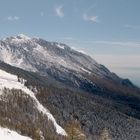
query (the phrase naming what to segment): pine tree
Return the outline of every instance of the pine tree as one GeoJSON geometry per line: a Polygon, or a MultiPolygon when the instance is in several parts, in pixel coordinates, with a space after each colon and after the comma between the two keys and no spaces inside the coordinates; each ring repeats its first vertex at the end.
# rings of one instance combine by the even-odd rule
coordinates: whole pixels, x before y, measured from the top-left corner
{"type": "Polygon", "coordinates": [[[110,135],[109,137],[109,133],[107,129],[108,128],[104,128],[101,133],[100,136],[99,140],[111,140],[110,135]]]}
{"type": "Polygon", "coordinates": [[[86,138],[84,134],[83,134],[79,123],[74,121],[75,122],[71,122],[66,125],[66,128],[65,128],[68,134],[68,136],[66,140],[85,140],[86,138]]]}

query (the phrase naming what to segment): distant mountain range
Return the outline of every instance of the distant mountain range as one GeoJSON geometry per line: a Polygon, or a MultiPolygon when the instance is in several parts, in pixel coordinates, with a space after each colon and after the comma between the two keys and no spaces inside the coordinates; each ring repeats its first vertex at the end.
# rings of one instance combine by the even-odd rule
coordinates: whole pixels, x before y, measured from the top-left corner
{"type": "Polygon", "coordinates": [[[0,127],[7,127],[31,138],[37,140],[72,140],[72,136],[76,138],[73,140],[100,140],[104,139],[121,140],[140,140],[140,89],[133,84],[129,79],[124,79],[109,71],[105,66],[98,63],[92,58],[86,54],[77,51],[62,43],[55,42],[51,42],[38,38],[31,38],[21,34],[21,35],[10,37],[0,40],[0,117],[0,127]]]}

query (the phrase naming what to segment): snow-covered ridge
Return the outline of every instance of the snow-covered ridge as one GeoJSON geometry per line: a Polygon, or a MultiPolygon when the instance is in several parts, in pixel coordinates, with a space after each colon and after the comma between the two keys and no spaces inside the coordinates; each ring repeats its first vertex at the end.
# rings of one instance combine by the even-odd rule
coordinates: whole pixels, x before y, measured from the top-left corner
{"type": "Polygon", "coordinates": [[[36,67],[35,66],[40,63],[45,65],[48,67],[52,67],[50,66],[54,65],[58,68],[62,67],[61,66],[67,69],[73,70],[78,72],[87,73],[91,73],[86,71],[91,70],[92,70],[96,62],[92,60],[92,62],[86,57],[82,55],[80,56],[79,52],[70,48],[70,47],[62,43],[52,42],[48,42],[44,40],[35,38],[31,38],[23,34],[20,34],[20,35],[9,37],[1,41],[0,42],[0,60],[13,66],[19,67],[30,71],[37,71],[36,67]],[[81,65],[84,66],[84,69],[89,68],[86,70],[81,69],[81,65]],[[90,66],[89,64],[90,62],[90,66]]]}
{"type": "Polygon", "coordinates": [[[0,140],[33,140],[31,138],[24,136],[21,135],[16,132],[9,129],[0,127],[0,140]]]}
{"type": "Polygon", "coordinates": [[[4,40],[0,40],[0,61],[2,61],[12,66],[18,67],[25,70],[35,72],[39,72],[40,74],[47,75],[48,71],[46,70],[52,70],[52,68],[54,68],[62,73],[65,73],[67,77],[66,73],[71,71],[76,73],[89,75],[96,74],[104,78],[109,77],[116,80],[116,78],[110,71],[106,71],[106,69],[102,67],[93,59],[82,51],[80,51],[76,49],[71,48],[65,44],[56,42],[49,42],[43,39],[39,38],[31,38],[25,35],[21,34],[13,37],[9,37],[4,40]]]}
{"type": "MultiPolygon", "coordinates": [[[[4,87],[11,89],[19,89],[23,91],[31,97],[35,102],[36,108],[45,115],[46,115],[47,118],[51,121],[52,121],[53,124],[55,128],[57,133],[61,135],[65,135],[65,136],[67,135],[65,131],[62,127],[58,125],[55,119],[51,113],[41,104],[39,102],[35,96],[35,94],[21,83],[17,81],[19,80],[18,79],[16,75],[13,75],[2,70],[0,70],[0,90],[2,91],[2,89],[6,88],[4,87]]],[[[2,94],[2,92],[0,93],[2,94]]]]}

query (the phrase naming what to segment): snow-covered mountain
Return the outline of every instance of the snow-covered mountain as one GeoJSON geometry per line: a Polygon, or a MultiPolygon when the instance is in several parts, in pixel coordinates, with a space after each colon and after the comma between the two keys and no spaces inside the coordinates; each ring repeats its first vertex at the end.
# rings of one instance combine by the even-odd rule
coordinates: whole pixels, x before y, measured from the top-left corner
{"type": "Polygon", "coordinates": [[[62,67],[77,71],[86,72],[90,73],[90,71],[91,71],[97,67],[98,67],[98,64],[93,60],[89,57],[73,50],[69,47],[64,44],[57,43],[53,42],[48,42],[44,40],[35,38],[30,38],[24,35],[19,35],[15,37],[10,37],[5,39],[0,42],[0,50],[1,48],[0,55],[0,59],[9,64],[22,68],[30,70],[37,71],[36,65],[45,64],[47,69],[48,68],[55,65],[55,66],[59,68],[62,67]]]}
{"type": "Polygon", "coordinates": [[[99,64],[93,59],[89,56],[80,52],[77,51],[64,44],[55,42],[49,42],[39,38],[31,38],[22,34],[14,37],[9,37],[4,39],[0,41],[0,60],[6,63],[23,69],[26,70],[40,73],[40,74],[45,76],[50,75],[56,79],[62,82],[64,82],[75,87],[82,88],[80,87],[84,88],[83,83],[89,85],[87,86],[92,86],[93,90],[95,89],[99,89],[100,88],[99,84],[95,82],[89,78],[87,77],[97,77],[101,79],[105,79],[110,80],[119,84],[123,84],[129,86],[133,86],[129,80],[125,80],[120,78],[115,74],[111,72],[104,66],[99,64]]]}
{"type": "Polygon", "coordinates": [[[36,71],[40,71],[38,67],[42,67],[44,66],[47,70],[51,67],[55,67],[61,70],[71,70],[77,72],[87,73],[89,74],[94,73],[104,77],[104,76],[108,76],[113,77],[112,73],[109,72],[106,68],[99,64],[89,56],[87,55],[72,49],[66,45],[61,43],[53,42],[48,42],[42,39],[36,38],[31,38],[21,34],[17,36],[13,37],[9,37],[0,41],[0,60],[4,61],[4,62],[12,65],[18,67],[28,70],[36,71]]]}
{"type": "Polygon", "coordinates": [[[72,134],[81,136],[79,139],[89,140],[94,139],[100,139],[100,131],[105,130],[110,134],[113,140],[124,140],[139,139],[140,117],[140,90],[127,79],[124,79],[111,72],[103,65],[97,63],[94,59],[87,55],[71,48],[65,44],[56,42],[51,42],[38,38],[31,38],[22,34],[12,37],[8,37],[4,39],[0,40],[0,125],[2,128],[0,133],[3,133],[3,128],[7,127],[11,130],[16,131],[20,134],[24,135],[36,140],[57,140],[70,139],[73,130],[80,134],[72,134]]]}

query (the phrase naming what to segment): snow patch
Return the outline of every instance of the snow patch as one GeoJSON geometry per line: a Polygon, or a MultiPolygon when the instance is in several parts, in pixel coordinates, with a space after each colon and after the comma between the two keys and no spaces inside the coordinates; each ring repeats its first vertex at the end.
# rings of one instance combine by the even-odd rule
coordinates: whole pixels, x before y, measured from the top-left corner
{"type": "Polygon", "coordinates": [[[65,49],[65,46],[60,44],[57,44],[57,48],[58,47],[62,49],[65,49]]]}
{"type": "Polygon", "coordinates": [[[81,70],[89,74],[91,74],[91,72],[87,70],[86,69],[81,67],[81,70]]]}
{"type": "Polygon", "coordinates": [[[23,34],[18,34],[20,35],[16,36],[22,39],[30,40],[31,38],[23,34]]]}
{"type": "Polygon", "coordinates": [[[9,129],[0,127],[0,139],[3,140],[32,140],[32,139],[26,136],[23,136],[14,131],[13,131],[9,129]]]}

